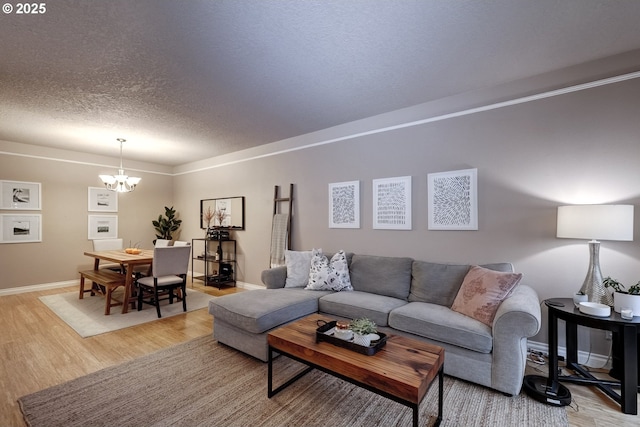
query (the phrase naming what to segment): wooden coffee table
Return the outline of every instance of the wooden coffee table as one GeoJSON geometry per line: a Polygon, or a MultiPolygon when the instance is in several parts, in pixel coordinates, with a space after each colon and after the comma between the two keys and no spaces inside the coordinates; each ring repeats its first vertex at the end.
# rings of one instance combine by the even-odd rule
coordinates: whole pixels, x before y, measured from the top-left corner
{"type": "Polygon", "coordinates": [[[269,355],[268,364],[268,397],[270,398],[287,387],[312,370],[317,369],[352,383],[409,407],[413,410],[413,426],[417,427],[419,418],[419,405],[437,375],[439,384],[438,405],[438,415],[434,426],[438,426],[442,419],[443,397],[443,374],[444,348],[413,339],[394,335],[388,335],[386,345],[372,357],[325,342],[316,343],[315,332],[318,327],[317,320],[331,321],[330,316],[314,314],[276,329],[268,334],[269,355]],[[273,365],[274,351],[304,364],[308,367],[273,390],[273,365]]]}

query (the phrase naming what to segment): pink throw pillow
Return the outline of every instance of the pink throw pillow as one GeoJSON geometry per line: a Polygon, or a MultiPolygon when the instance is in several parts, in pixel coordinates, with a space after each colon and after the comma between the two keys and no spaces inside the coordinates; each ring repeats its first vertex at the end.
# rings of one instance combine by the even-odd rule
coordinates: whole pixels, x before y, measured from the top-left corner
{"type": "Polygon", "coordinates": [[[503,300],[509,296],[522,277],[522,273],[514,273],[500,272],[488,269],[478,266],[473,266],[467,274],[451,308],[455,311],[477,320],[491,327],[498,307],[503,300]]]}

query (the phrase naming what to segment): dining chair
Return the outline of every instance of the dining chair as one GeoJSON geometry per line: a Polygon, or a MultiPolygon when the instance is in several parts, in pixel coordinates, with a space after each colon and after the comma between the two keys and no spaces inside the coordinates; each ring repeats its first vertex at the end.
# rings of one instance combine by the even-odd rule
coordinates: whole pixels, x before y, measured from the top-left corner
{"type": "Polygon", "coordinates": [[[158,317],[161,318],[160,301],[168,299],[170,304],[173,304],[173,299],[178,297],[173,294],[175,290],[179,289],[181,293],[183,311],[187,312],[186,299],[186,280],[191,249],[191,246],[171,246],[167,247],[158,247],[154,248],[154,258],[152,266],[152,275],[150,276],[137,279],[136,283],[138,292],[138,312],[142,309],[143,304],[155,305],[158,317]]]}
{"type": "Polygon", "coordinates": [[[157,247],[166,247],[170,246],[171,240],[165,239],[157,239],[154,246],[157,247]]]}
{"type": "MultiPolygon", "coordinates": [[[[111,238],[109,239],[96,239],[92,240],[93,248],[94,251],[119,250],[124,249],[123,242],[123,238],[111,238]]],[[[109,263],[98,266],[101,268],[105,268],[114,271],[124,273],[122,265],[115,263],[109,263]]]]}

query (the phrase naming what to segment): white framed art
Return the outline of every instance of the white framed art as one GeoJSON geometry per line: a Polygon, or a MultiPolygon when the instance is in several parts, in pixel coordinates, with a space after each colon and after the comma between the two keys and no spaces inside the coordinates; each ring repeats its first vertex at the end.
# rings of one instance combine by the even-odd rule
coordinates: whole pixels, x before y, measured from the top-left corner
{"type": "Polygon", "coordinates": [[[360,181],[348,181],[350,182],[333,183],[329,183],[329,228],[360,228],[360,181]]]}
{"type": "Polygon", "coordinates": [[[411,230],[412,226],[411,187],[411,176],[398,177],[373,180],[373,229],[379,229],[411,230]]]}
{"type": "Polygon", "coordinates": [[[428,174],[428,229],[437,230],[478,230],[477,172],[476,168],[470,169],[428,174]]]}
{"type": "Polygon", "coordinates": [[[0,214],[0,243],[17,243],[42,242],[42,218],[41,214],[0,214]]]}
{"type": "Polygon", "coordinates": [[[37,182],[29,182],[2,180],[0,183],[0,209],[9,210],[41,210],[41,184],[37,182]]]}
{"type": "Polygon", "coordinates": [[[88,211],[109,212],[118,212],[118,193],[114,191],[110,191],[103,187],[88,187],[88,211]]]}
{"type": "Polygon", "coordinates": [[[110,238],[117,238],[118,234],[118,215],[88,215],[88,239],[90,240],[110,238]]]}

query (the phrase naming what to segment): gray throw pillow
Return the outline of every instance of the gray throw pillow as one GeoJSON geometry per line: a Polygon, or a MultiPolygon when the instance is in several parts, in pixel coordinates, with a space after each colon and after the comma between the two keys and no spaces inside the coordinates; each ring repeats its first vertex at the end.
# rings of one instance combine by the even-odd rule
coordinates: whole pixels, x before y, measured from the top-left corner
{"type": "Polygon", "coordinates": [[[413,261],[411,258],[362,255],[354,254],[350,266],[351,283],[355,291],[367,292],[406,300],[408,296],[411,283],[411,266],[413,261]]]}

